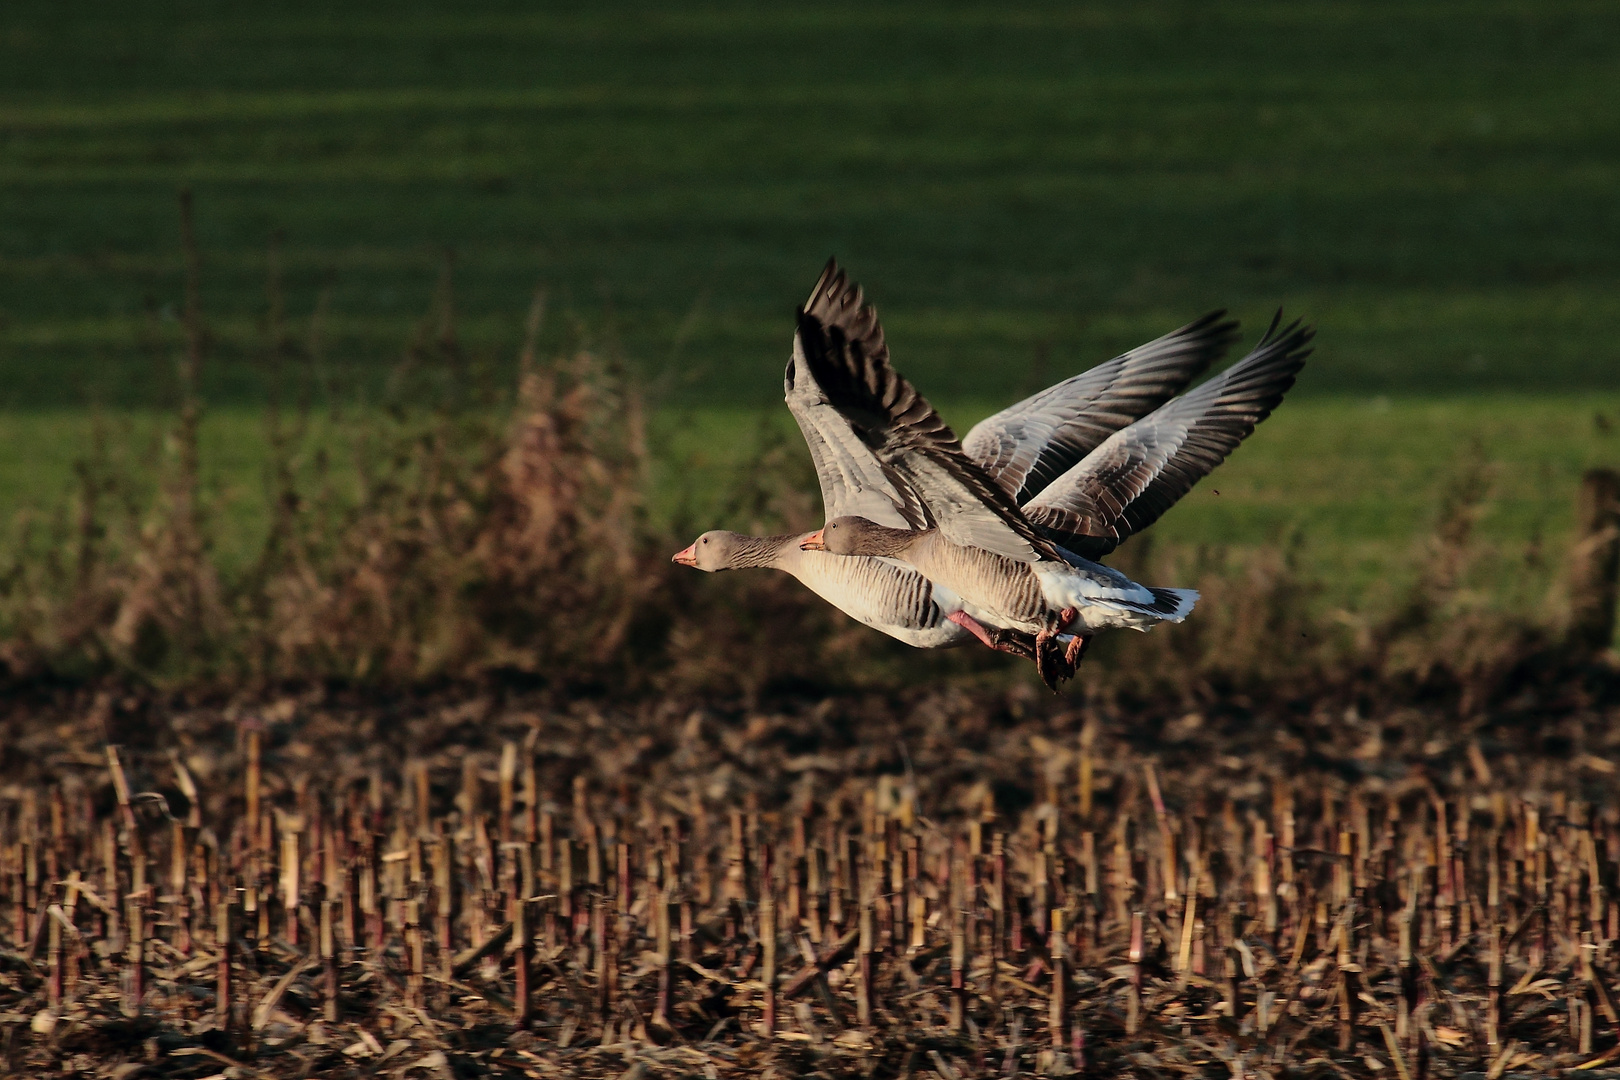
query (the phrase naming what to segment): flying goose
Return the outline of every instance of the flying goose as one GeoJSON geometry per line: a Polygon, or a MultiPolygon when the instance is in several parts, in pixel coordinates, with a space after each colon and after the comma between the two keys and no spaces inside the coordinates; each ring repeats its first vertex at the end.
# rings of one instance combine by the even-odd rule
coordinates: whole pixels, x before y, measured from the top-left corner
{"type": "MultiPolygon", "coordinates": [[[[1121,428],[1165,402],[1222,356],[1236,336],[1236,324],[1218,311],[1038,393],[980,422],[968,433],[964,452],[1012,498],[1027,501],[1121,428]]],[[[759,537],[714,529],[672,557],[675,562],[709,571],[757,567],[783,570],[856,620],[918,648],[958,646],[976,637],[994,648],[1034,658],[1034,636],[1022,630],[982,626],[963,616],[961,598],[897,559],[851,558],[803,548],[809,533],[759,537]]],[[[882,462],[856,435],[848,420],[833,407],[806,366],[803,344],[797,338],[784,377],[784,396],[812,455],[823,497],[826,520],[854,515],[899,529],[927,528],[930,518],[898,473],[882,462]]],[[[802,310],[822,327],[836,327],[846,340],[860,341],[863,354],[888,360],[881,324],[859,288],[830,260],[802,310]]]]}
{"type": "Polygon", "coordinates": [[[800,313],[798,343],[806,366],[832,407],[929,519],[925,527],[901,527],[856,513],[834,517],[800,546],[848,556],[898,559],[961,599],[959,622],[989,642],[991,627],[1034,634],[1036,666],[1050,683],[1050,642],[1064,638],[1064,661],[1071,669],[1097,630],[1118,627],[1145,629],[1161,621],[1181,622],[1198,598],[1193,590],[1149,588],[1093,561],[1150,524],[1220,462],[1276,407],[1304,363],[1314,331],[1298,322],[1280,330],[1280,313],[1253,352],[1217,377],[1110,435],[1021,506],[967,451],[929,403],[865,341],[807,310],[800,313]]]}

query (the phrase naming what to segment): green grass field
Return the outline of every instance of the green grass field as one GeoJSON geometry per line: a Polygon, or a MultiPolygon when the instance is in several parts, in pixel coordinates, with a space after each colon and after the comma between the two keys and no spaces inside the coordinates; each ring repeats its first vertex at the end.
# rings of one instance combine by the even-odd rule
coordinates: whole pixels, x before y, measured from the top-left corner
{"type": "Polygon", "coordinates": [[[1620,457],[1594,416],[1620,417],[1614,341],[1620,322],[1620,7],[1582,3],[987,5],[594,5],[569,9],[513,4],[64,5],[17,0],[0,8],[0,503],[39,518],[61,504],[99,405],[134,476],[162,457],[152,410],[171,404],[181,285],[176,191],[195,190],[210,334],[205,448],[225,562],[241,564],[264,529],[265,259],[279,234],[293,334],[302,342],[320,305],[317,403],[374,402],[449,263],[458,333],[473,362],[504,383],[534,288],[548,290],[547,352],[586,343],[635,365],[657,414],[652,510],[661,521],[724,525],[722,507],[759,432],[758,409],[786,431],[777,398],[793,308],[829,253],[842,258],[880,306],[899,365],[960,422],[1221,305],[1243,316],[1250,340],[1277,304],[1319,325],[1318,350],[1293,397],[1257,439],[1158,528],[1166,540],[1245,546],[1303,536],[1302,557],[1350,601],[1410,567],[1444,488],[1474,454],[1491,464],[1492,500],[1481,533],[1510,566],[1539,536],[1550,557],[1561,550],[1578,470],[1620,457]]]}
{"type": "MultiPolygon", "coordinates": [[[[1359,610],[1380,609],[1415,575],[1446,494],[1477,468],[1487,482],[1474,540],[1489,599],[1505,603],[1543,602],[1563,573],[1580,473],[1594,466],[1620,464],[1620,392],[1585,396],[1370,399],[1319,397],[1287,401],[1232,458],[1152,528],[1156,545],[1242,549],[1296,545],[1301,572],[1324,585],[1326,601],[1359,610]]],[[[692,492],[700,526],[756,527],[745,515],[733,512],[730,521],[703,494],[741,488],[748,450],[758,439],[759,419],[730,412],[704,412],[669,419],[668,462],[657,472],[654,492],[692,492]],[[740,430],[754,433],[752,441],[726,441],[740,430]]],[[[943,410],[962,432],[989,408],[967,405],[943,410]]],[[[784,412],[774,422],[790,455],[800,455],[796,433],[784,412]]]]}
{"type": "Polygon", "coordinates": [[[291,311],[307,312],[328,293],[327,345],[340,389],[379,381],[453,248],[462,334],[471,345],[508,356],[533,287],[550,287],[558,338],[583,327],[645,368],[665,397],[741,404],[773,400],[787,317],[831,253],[870,285],[914,375],[940,398],[1001,398],[1223,305],[1254,323],[1280,303],[1322,325],[1321,353],[1301,392],[1375,394],[1582,390],[1612,386],[1620,288],[1620,82],[1613,78],[1620,8],[1586,3],[983,5],[945,3],[795,7],[600,4],[568,9],[520,4],[67,5],[17,0],[0,8],[0,408],[157,404],[165,383],[131,343],[161,329],[180,302],[175,191],[195,188],[216,346],[207,381],[213,400],[251,405],[263,392],[253,361],[269,237],[282,231],[291,311]]]}
{"type": "MultiPolygon", "coordinates": [[[[1620,462],[1620,392],[1580,396],[1369,399],[1318,397],[1289,401],[1228,461],[1151,531],[1160,547],[1238,552],[1267,545],[1295,548],[1301,573],[1323,585],[1325,603],[1374,612],[1386,606],[1414,576],[1446,493],[1474,468],[1482,468],[1488,484],[1475,539],[1489,602],[1543,604],[1563,574],[1578,478],[1586,467],[1620,462]]],[[[772,523],[736,501],[763,446],[776,446],[789,476],[809,477],[808,457],[785,409],[668,409],[655,414],[649,431],[655,456],[648,482],[648,511],[653,529],[694,533],[713,526],[757,530],[772,523]]],[[[20,518],[40,530],[65,509],[77,459],[85,458],[97,424],[105,435],[108,461],[141,486],[150,486],[163,459],[163,417],[149,413],[111,413],[95,421],[81,411],[0,414],[0,487],[30,510],[20,518]]],[[[261,411],[228,407],[210,413],[203,427],[204,484],[219,564],[229,573],[246,567],[260,549],[269,524],[269,458],[261,411]]],[[[353,483],[351,424],[317,416],[299,460],[307,477],[315,446],[328,446],[339,484],[353,483]]],[[[943,409],[963,430],[987,408],[961,403],[943,409]]]]}

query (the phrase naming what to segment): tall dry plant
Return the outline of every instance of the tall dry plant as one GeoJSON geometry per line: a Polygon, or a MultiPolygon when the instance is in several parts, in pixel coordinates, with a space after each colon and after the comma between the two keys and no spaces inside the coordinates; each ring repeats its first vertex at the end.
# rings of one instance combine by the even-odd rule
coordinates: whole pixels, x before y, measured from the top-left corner
{"type": "MultiPolygon", "coordinates": [[[[1374,625],[1369,666],[1386,681],[1407,683],[1415,688],[1458,690],[1460,711],[1470,713],[1508,687],[1527,660],[1543,660],[1557,651],[1552,632],[1556,619],[1539,605],[1514,610],[1501,607],[1502,586],[1493,576],[1502,572],[1504,559],[1478,528],[1488,508],[1496,471],[1477,442],[1460,462],[1442,494],[1432,530],[1415,557],[1419,572],[1414,583],[1388,616],[1374,625]]],[[[1537,545],[1532,545],[1525,561],[1538,558],[1537,545]]]]}
{"type": "MultiPolygon", "coordinates": [[[[160,499],[121,563],[102,564],[100,581],[93,561],[83,559],[75,606],[81,613],[98,611],[98,600],[116,596],[116,609],[106,626],[85,628],[95,636],[99,648],[121,666],[148,675],[167,668],[193,675],[206,674],[228,629],[218,573],[209,556],[205,507],[201,491],[201,456],[199,438],[203,410],[200,383],[207,339],[201,303],[201,260],[195,233],[192,198],[188,189],[180,194],[180,219],[184,269],[183,345],[175,362],[179,402],[174,424],[166,435],[160,499]]],[[[91,502],[81,514],[81,534],[93,528],[95,506],[91,502]]],[[[85,499],[94,499],[95,489],[88,481],[82,485],[85,499]]]]}
{"type": "MultiPolygon", "coordinates": [[[[313,434],[307,392],[290,419],[281,406],[288,365],[302,354],[315,378],[319,333],[301,350],[286,332],[277,251],[270,252],[266,354],[272,391],[266,417],[272,514],[262,553],[246,572],[225,578],[217,567],[210,531],[219,513],[202,488],[200,375],[208,343],[200,304],[200,262],[187,198],[181,205],[187,296],[178,372],[179,404],[164,434],[160,484],[151,492],[106,452],[107,427],[97,422],[91,451],[79,464],[74,512],[22,521],[19,542],[0,571],[1,659],[14,677],[114,675],[164,687],[319,679],[403,684],[506,670],[562,685],[624,680],[652,660],[631,647],[636,620],[658,597],[663,578],[640,518],[646,448],[641,403],[620,369],[583,348],[544,363],[537,354],[544,300],[531,311],[516,390],[503,405],[402,392],[386,407],[345,417],[348,461],[329,467],[346,444],[313,434]]],[[[417,376],[466,382],[446,275],[429,316],[394,374],[401,387],[417,376]]]]}
{"type": "MultiPolygon", "coordinates": [[[[324,677],[405,682],[507,669],[558,682],[601,676],[620,660],[639,603],[640,501],[645,453],[641,404],[622,378],[587,350],[542,365],[534,358],[544,301],[538,297],[531,315],[514,405],[505,421],[487,411],[397,409],[366,432],[360,448],[362,489],[358,503],[335,512],[312,503],[295,514],[286,557],[261,585],[269,603],[260,676],[273,678],[324,677]]],[[[443,361],[454,346],[453,335],[442,330],[432,347],[443,361]]]]}
{"type": "MultiPolygon", "coordinates": [[[[703,527],[725,522],[762,533],[812,528],[821,512],[802,444],[766,425],[713,521],[681,521],[674,536],[650,526],[642,504],[648,455],[642,404],[621,363],[583,346],[542,354],[545,295],[535,296],[510,393],[477,394],[478,355],[459,342],[449,260],[430,308],[393,372],[384,408],[332,410],[329,433],[316,430],[311,402],[324,377],[324,293],[302,344],[289,331],[277,246],[270,249],[263,357],[272,387],[266,421],[270,523],[260,555],[244,573],[222,574],[210,534],[222,511],[202,487],[200,378],[209,345],[201,302],[201,266],[188,197],[181,203],[186,298],[177,374],[179,394],[155,488],[123,457],[109,424],[96,421],[70,509],[20,519],[20,542],[0,560],[0,659],[13,677],[124,678],[164,687],[232,689],[317,680],[402,687],[503,675],[572,692],[709,694],[757,702],[777,691],[899,687],[950,680],[1034,680],[1027,665],[973,646],[945,654],[911,650],[848,620],[785,575],[757,570],[707,576],[671,567],[668,555],[703,527]]],[[[1442,501],[1415,587],[1387,612],[1347,620],[1323,608],[1320,586],[1301,573],[1296,542],[1245,551],[1130,543],[1111,561],[1140,580],[1194,584],[1204,595],[1193,620],[1146,635],[1105,634],[1085,663],[1073,693],[1122,699],[1179,695],[1190,702],[1371,679],[1411,686],[1476,686],[1475,704],[1508,684],[1520,654],[1549,647],[1543,619],[1479,602],[1477,525],[1490,492],[1490,468],[1477,453],[1442,501]]]]}

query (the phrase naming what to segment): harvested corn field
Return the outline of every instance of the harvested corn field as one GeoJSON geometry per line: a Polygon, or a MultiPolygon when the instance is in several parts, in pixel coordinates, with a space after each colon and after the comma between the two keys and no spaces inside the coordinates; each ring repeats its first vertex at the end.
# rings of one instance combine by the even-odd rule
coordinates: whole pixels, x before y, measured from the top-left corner
{"type": "Polygon", "coordinates": [[[0,1016],[8,1072],[118,1076],[649,1076],[824,1075],[1455,1076],[1606,1067],[1617,1047],[1620,716],[1612,672],[1601,666],[1562,673],[1557,687],[1459,717],[1455,701],[1413,706],[1369,696],[1138,712],[1065,704],[1024,691],[837,698],[750,713],[689,704],[553,711],[516,693],[358,704],[309,695],[256,710],[167,706],[133,697],[15,703],[5,721],[12,755],[0,801],[4,860],[0,1016]]]}

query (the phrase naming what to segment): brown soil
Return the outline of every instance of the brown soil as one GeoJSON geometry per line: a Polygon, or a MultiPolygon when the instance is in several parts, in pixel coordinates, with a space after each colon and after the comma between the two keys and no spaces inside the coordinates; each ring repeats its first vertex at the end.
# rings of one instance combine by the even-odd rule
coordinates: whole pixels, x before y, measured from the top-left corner
{"type": "Polygon", "coordinates": [[[688,702],[550,707],[534,695],[498,690],[351,702],[317,692],[246,706],[184,706],[118,694],[14,699],[5,718],[0,881],[0,1046],[12,1074],[153,1075],[977,1075],[1078,1070],[1093,1075],[1501,1075],[1605,1062],[1616,1041],[1620,722],[1611,673],[1592,670],[1465,717],[1452,699],[1401,704],[1346,690],[1330,699],[1103,710],[1035,693],[949,690],[780,702],[757,709],[688,702]],[[230,906],[229,1006],[219,1009],[221,904],[230,906]]]}

